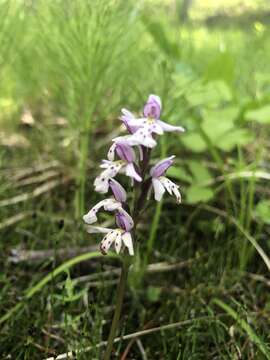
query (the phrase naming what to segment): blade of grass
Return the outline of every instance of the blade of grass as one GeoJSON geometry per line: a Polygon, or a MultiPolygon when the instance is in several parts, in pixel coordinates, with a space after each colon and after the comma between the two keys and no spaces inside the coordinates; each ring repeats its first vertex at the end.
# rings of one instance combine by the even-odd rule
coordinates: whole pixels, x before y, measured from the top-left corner
{"type": "Polygon", "coordinates": [[[263,354],[264,354],[267,359],[270,359],[270,352],[267,346],[263,341],[255,332],[252,328],[245,320],[240,318],[236,311],[228,305],[226,304],[222,301],[218,299],[214,299],[213,302],[222,309],[228,313],[238,324],[242,329],[248,336],[252,342],[256,345],[261,352],[263,354]]]}
{"type": "MultiPolygon", "coordinates": [[[[29,300],[37,293],[41,291],[44,287],[46,285],[50,282],[57,276],[72,267],[84,261],[103,256],[100,252],[90,252],[75,257],[67,261],[60,265],[48,274],[36,284],[27,289],[23,298],[23,300],[10,309],[7,313],[0,318],[0,324],[4,323],[7,320],[15,313],[19,311],[23,306],[25,301],[29,300]]],[[[107,256],[111,258],[119,258],[115,253],[109,253],[107,256]]]]}

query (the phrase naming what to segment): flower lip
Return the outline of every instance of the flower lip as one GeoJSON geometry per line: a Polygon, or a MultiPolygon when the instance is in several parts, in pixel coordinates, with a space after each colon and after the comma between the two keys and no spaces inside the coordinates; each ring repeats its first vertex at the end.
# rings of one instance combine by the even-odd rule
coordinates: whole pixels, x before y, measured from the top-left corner
{"type": "Polygon", "coordinates": [[[113,243],[114,243],[116,253],[119,254],[123,245],[127,248],[130,255],[132,256],[134,255],[134,251],[131,233],[120,228],[116,228],[118,229],[106,229],[106,234],[104,238],[102,240],[100,244],[100,250],[103,255],[107,255],[108,251],[113,243]]]}

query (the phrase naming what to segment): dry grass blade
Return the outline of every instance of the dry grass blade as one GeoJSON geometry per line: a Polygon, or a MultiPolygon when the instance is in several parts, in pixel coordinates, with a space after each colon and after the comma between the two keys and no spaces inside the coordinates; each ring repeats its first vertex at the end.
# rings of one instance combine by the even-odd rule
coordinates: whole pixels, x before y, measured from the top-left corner
{"type": "Polygon", "coordinates": [[[205,205],[201,207],[206,210],[216,214],[224,218],[226,218],[238,228],[239,230],[247,239],[254,247],[263,260],[269,271],[270,271],[270,259],[266,254],[262,248],[257,242],[255,238],[250,235],[238,222],[236,219],[229,215],[224,211],[211,206],[205,205]]]}
{"type": "Polygon", "coordinates": [[[11,226],[20,221],[32,215],[33,213],[33,211],[26,211],[15,215],[11,217],[6,219],[0,223],[0,230],[2,230],[7,227],[11,226]]]}
{"type": "Polygon", "coordinates": [[[14,187],[20,187],[28,185],[31,185],[36,183],[40,183],[48,180],[54,177],[61,175],[58,171],[52,170],[48,170],[50,171],[46,171],[41,174],[34,176],[29,177],[19,180],[16,184],[15,182],[14,187]]]}
{"type": "MultiPolygon", "coordinates": [[[[144,336],[157,332],[164,331],[181,327],[192,324],[193,323],[199,321],[203,321],[209,319],[209,316],[204,316],[197,318],[178,322],[164,325],[144,330],[125,335],[124,336],[115,338],[114,343],[120,342],[120,341],[132,339],[142,337],[140,336],[144,336]]],[[[77,354],[87,352],[94,348],[95,347],[94,346],[90,346],[82,350],[76,350],[61,354],[55,357],[50,357],[44,360],[53,360],[72,359],[76,358],[77,354]]],[[[108,341],[103,341],[96,345],[95,346],[97,348],[98,348],[106,345],[108,341]]]]}
{"type": "Polygon", "coordinates": [[[41,195],[51,190],[60,185],[62,185],[70,181],[71,179],[70,177],[66,176],[62,178],[57,180],[53,180],[46,183],[36,188],[31,192],[21,194],[11,198],[0,201],[0,207],[2,207],[12,205],[32,199],[41,195]]]}
{"type": "Polygon", "coordinates": [[[45,259],[52,258],[67,259],[84,253],[98,250],[98,245],[94,245],[92,246],[83,247],[69,248],[54,249],[44,250],[34,250],[12,249],[11,251],[11,255],[8,260],[13,263],[40,261],[45,259]]]}
{"type": "Polygon", "coordinates": [[[12,179],[16,181],[32,175],[36,173],[45,171],[50,169],[55,168],[60,166],[59,162],[55,160],[52,161],[47,163],[45,163],[34,165],[28,168],[17,168],[7,169],[3,169],[3,171],[5,171],[7,176],[12,176],[12,179]]]}

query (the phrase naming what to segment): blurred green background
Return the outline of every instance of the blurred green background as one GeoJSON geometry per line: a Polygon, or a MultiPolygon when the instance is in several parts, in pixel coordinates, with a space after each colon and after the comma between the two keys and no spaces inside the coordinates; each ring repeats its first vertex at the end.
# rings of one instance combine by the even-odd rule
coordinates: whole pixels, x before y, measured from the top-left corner
{"type": "Polygon", "coordinates": [[[161,147],[155,149],[155,158],[171,154],[177,155],[176,165],[167,172],[180,186],[184,203],[177,208],[168,197],[160,204],[149,209],[139,229],[139,249],[130,279],[124,308],[123,335],[154,326],[188,320],[186,325],[143,337],[139,345],[135,342],[125,357],[121,357],[128,345],[128,341],[120,341],[116,347],[116,359],[270,359],[269,341],[270,199],[269,127],[270,121],[270,2],[266,0],[133,0],[0,0],[0,232],[0,315],[0,353],[3,359],[41,359],[67,351],[92,346],[92,350],[78,356],[82,359],[101,359],[101,348],[95,346],[106,337],[111,317],[117,261],[108,259],[91,260],[72,266],[67,265],[58,277],[52,278],[35,292],[32,287],[60,264],[98,243],[99,238],[87,235],[80,216],[100,198],[93,190],[92,184],[111,139],[121,131],[118,118],[122,107],[139,112],[150,93],[159,95],[163,102],[162,120],[187,128],[184,135],[162,136],[161,147]],[[178,264],[172,271],[141,274],[140,269],[146,253],[150,263],[178,264]]]}

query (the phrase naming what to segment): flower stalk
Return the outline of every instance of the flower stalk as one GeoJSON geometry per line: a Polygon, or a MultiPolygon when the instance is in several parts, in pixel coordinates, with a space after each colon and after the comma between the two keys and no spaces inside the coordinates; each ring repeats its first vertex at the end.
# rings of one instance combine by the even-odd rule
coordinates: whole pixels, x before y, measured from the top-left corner
{"type": "Polygon", "coordinates": [[[129,262],[128,257],[124,255],[122,266],[119,283],[118,284],[116,296],[116,302],[114,314],[111,326],[109,335],[105,352],[104,356],[104,360],[108,360],[112,357],[111,356],[114,340],[116,336],[116,332],[118,328],[120,318],[122,309],[123,302],[125,291],[128,276],[129,266],[129,262]]]}

